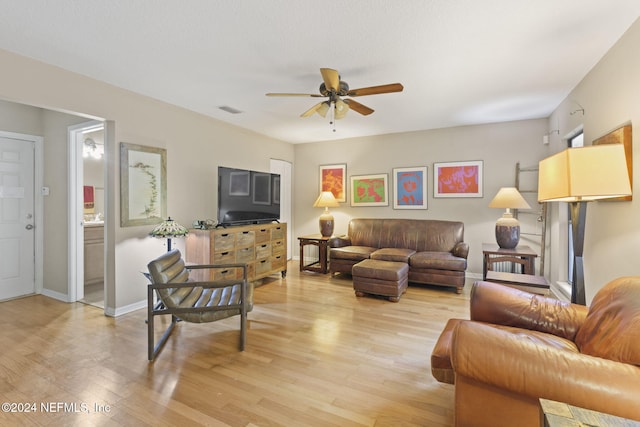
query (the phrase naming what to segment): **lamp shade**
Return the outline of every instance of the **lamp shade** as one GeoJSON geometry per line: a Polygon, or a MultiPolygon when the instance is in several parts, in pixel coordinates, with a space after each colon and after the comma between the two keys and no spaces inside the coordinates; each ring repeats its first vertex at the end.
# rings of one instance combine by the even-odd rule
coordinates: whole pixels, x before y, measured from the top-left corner
{"type": "Polygon", "coordinates": [[[320,105],[316,111],[317,113],[323,117],[326,117],[326,115],[329,110],[330,106],[328,101],[325,101],[320,105]]]}
{"type": "Polygon", "coordinates": [[[168,219],[157,225],[149,234],[151,236],[161,238],[167,238],[167,251],[171,251],[171,239],[175,237],[183,237],[188,234],[188,230],[183,226],[179,224],[169,217],[168,219]]]}
{"type": "Polygon", "coordinates": [[[169,218],[158,225],[152,230],[149,234],[154,237],[166,238],[184,236],[188,234],[188,230],[183,226],[179,224],[169,217],[169,218]]]}
{"type": "Polygon", "coordinates": [[[530,206],[520,193],[515,187],[502,187],[490,203],[489,206],[491,208],[526,209],[530,209],[530,206]]]}
{"type": "Polygon", "coordinates": [[[323,191],[316,200],[313,205],[313,207],[338,207],[339,205],[332,192],[328,191],[323,191]]]}
{"type": "Polygon", "coordinates": [[[573,148],[569,148],[543,160],[539,163],[538,202],[562,201],[567,202],[597,200],[631,195],[631,190],[623,144],[605,144],[601,145],[573,148]]]}

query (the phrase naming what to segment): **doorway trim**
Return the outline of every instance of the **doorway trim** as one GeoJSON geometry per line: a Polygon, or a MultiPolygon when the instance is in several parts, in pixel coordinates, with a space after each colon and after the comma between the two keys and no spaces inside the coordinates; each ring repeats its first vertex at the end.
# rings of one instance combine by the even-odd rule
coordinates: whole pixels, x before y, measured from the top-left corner
{"type": "Polygon", "coordinates": [[[285,160],[275,159],[271,158],[270,161],[270,172],[280,174],[281,178],[280,183],[281,222],[285,222],[288,223],[287,230],[287,250],[286,259],[288,260],[292,258],[292,249],[293,223],[291,211],[292,189],[292,170],[293,166],[291,162],[285,160]]]}
{"type": "Polygon", "coordinates": [[[0,136],[32,143],[34,147],[34,215],[35,219],[34,238],[34,291],[37,295],[43,293],[43,280],[44,240],[44,212],[43,193],[47,190],[44,186],[44,149],[43,151],[44,139],[40,136],[30,135],[10,132],[0,131],[0,136]]]}
{"type": "Polygon", "coordinates": [[[68,269],[69,273],[68,286],[68,302],[74,302],[84,298],[84,215],[82,207],[84,202],[83,195],[83,145],[84,141],[83,134],[89,132],[105,128],[105,123],[97,120],[90,121],[68,127],[69,163],[70,167],[68,184],[69,202],[68,210],[69,214],[68,231],[69,235],[68,250],[68,269]]]}

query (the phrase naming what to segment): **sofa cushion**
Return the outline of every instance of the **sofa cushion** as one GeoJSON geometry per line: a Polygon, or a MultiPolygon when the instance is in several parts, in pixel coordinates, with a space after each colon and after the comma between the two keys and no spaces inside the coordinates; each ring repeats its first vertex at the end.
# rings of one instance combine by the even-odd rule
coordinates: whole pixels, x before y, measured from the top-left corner
{"type": "Polygon", "coordinates": [[[364,246],[345,246],[347,247],[335,248],[331,248],[330,253],[331,258],[347,260],[354,260],[358,261],[368,259],[373,252],[377,250],[377,248],[364,246]]]}
{"type": "Polygon", "coordinates": [[[623,277],[612,281],[598,291],[591,304],[585,321],[576,335],[576,343],[582,353],[594,356],[640,366],[640,286],[637,278],[623,277]]]}
{"type": "Polygon", "coordinates": [[[418,252],[411,256],[409,260],[410,267],[414,269],[434,269],[447,270],[462,271],[466,270],[466,260],[462,258],[456,257],[447,252],[418,252]]]}
{"type": "Polygon", "coordinates": [[[376,260],[390,261],[397,262],[401,262],[408,263],[409,259],[411,255],[415,254],[415,250],[411,249],[403,248],[382,248],[371,253],[370,258],[376,260]]]}

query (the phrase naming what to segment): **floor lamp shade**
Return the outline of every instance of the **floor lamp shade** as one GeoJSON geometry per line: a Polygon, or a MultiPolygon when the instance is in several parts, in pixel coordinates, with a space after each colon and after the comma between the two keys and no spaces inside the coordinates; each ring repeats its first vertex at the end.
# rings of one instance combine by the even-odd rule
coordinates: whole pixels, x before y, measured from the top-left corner
{"type": "Polygon", "coordinates": [[[488,206],[491,208],[501,208],[506,210],[503,216],[496,221],[495,234],[497,243],[501,248],[508,249],[512,249],[518,246],[520,235],[520,225],[517,219],[513,217],[511,209],[530,209],[530,206],[515,187],[502,187],[488,206]]]}
{"type": "Polygon", "coordinates": [[[334,219],[328,209],[330,207],[338,207],[339,205],[332,192],[328,191],[323,191],[316,200],[313,205],[315,207],[324,207],[325,210],[319,219],[319,224],[321,235],[324,237],[329,237],[333,235],[334,225],[334,219]]]}
{"type": "Polygon", "coordinates": [[[601,145],[567,149],[543,160],[539,163],[538,201],[542,202],[559,201],[571,202],[582,201],[588,201],[626,196],[631,195],[631,189],[627,169],[623,144],[605,144],[601,145]]]}
{"type": "Polygon", "coordinates": [[[605,144],[601,145],[567,149],[543,160],[539,163],[538,199],[541,203],[559,201],[570,203],[571,220],[572,222],[574,279],[573,277],[571,302],[585,305],[586,301],[584,281],[583,254],[586,216],[586,202],[602,199],[622,197],[631,195],[631,188],[626,163],[624,148],[623,144],[605,144]]]}
{"type": "Polygon", "coordinates": [[[188,229],[176,222],[168,216],[168,219],[164,221],[155,227],[148,235],[159,238],[167,238],[167,251],[171,251],[171,239],[175,237],[185,237],[188,233],[188,229]]]}

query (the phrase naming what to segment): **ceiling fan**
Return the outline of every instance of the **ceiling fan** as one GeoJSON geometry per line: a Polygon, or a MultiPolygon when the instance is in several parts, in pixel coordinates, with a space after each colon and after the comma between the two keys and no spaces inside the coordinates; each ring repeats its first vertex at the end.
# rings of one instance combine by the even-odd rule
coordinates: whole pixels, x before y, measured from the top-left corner
{"type": "Polygon", "coordinates": [[[338,71],[328,68],[321,68],[320,70],[323,80],[319,88],[319,94],[285,93],[267,93],[266,96],[283,96],[326,97],[328,99],[317,104],[301,114],[301,117],[308,117],[317,112],[321,117],[326,117],[327,113],[330,112],[331,121],[344,118],[349,109],[351,109],[365,116],[374,112],[374,110],[352,99],[342,99],[342,97],[352,97],[397,92],[401,92],[403,88],[402,84],[398,83],[367,87],[356,89],[350,89],[348,84],[340,79],[338,71]]]}

